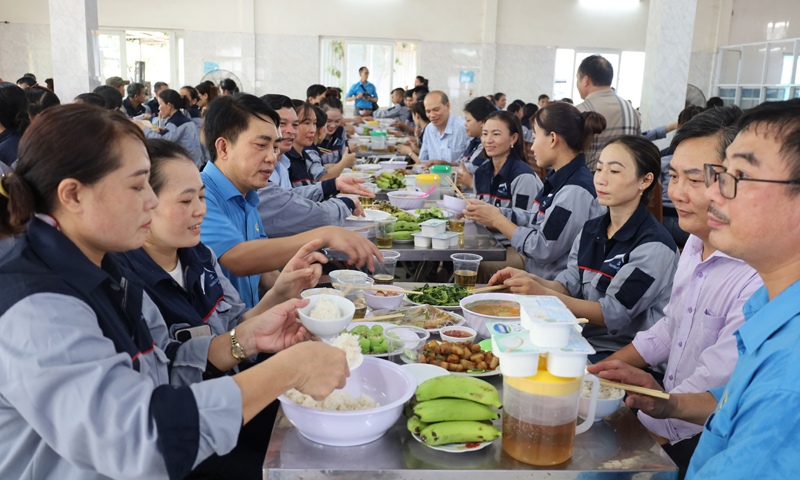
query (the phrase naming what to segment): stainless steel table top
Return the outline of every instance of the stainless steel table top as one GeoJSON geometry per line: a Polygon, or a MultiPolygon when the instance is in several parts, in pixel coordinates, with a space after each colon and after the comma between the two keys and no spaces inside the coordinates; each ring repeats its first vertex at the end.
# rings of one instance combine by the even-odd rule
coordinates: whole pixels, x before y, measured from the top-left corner
{"type": "MultiPolygon", "coordinates": [[[[573,479],[637,479],[668,480],[677,478],[677,468],[630,410],[623,406],[617,412],[594,424],[587,432],[576,436],[573,454],[570,460],[559,465],[547,467],[537,467],[517,461],[503,451],[501,439],[482,450],[457,454],[437,451],[429,448],[412,438],[406,427],[406,420],[403,416],[383,437],[369,444],[353,447],[331,447],[318,444],[306,439],[291,424],[280,409],[277,417],[263,467],[264,480],[301,479],[308,480],[334,478],[349,479],[481,480],[542,479],[560,480],[573,479]]],[[[502,390],[502,376],[483,377],[502,390]]],[[[495,425],[501,428],[501,420],[496,420],[495,425]]]]}

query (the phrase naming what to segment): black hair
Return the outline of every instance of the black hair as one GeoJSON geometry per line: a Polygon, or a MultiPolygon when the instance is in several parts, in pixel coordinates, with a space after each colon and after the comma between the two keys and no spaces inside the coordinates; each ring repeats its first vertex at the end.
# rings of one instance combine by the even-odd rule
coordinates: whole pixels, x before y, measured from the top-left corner
{"type": "Polygon", "coordinates": [[[707,100],[706,107],[707,109],[719,107],[723,107],[724,105],[724,101],[719,97],[711,97],[707,100]]]}
{"type": "Polygon", "coordinates": [[[419,101],[417,101],[411,108],[412,112],[420,116],[426,123],[430,123],[430,121],[427,116],[423,102],[419,101]]]}
{"type": "Polygon", "coordinates": [[[335,97],[326,97],[320,102],[319,106],[325,111],[332,109],[337,109],[343,112],[343,106],[341,100],[335,97]]]}
{"type": "Polygon", "coordinates": [[[208,97],[207,101],[209,102],[216,98],[219,94],[218,88],[212,83],[214,82],[207,81],[203,82],[194,87],[198,93],[198,99],[200,94],[207,95],[208,97]]]}
{"type": "MultiPolygon", "coordinates": [[[[790,172],[789,179],[794,180],[800,180],[800,99],[795,98],[787,101],[762,103],[756,107],[745,112],[737,124],[738,133],[746,131],[751,131],[756,134],[760,133],[765,136],[770,136],[782,144],[778,152],[788,164],[790,172]]],[[[800,192],[800,186],[792,185],[790,192],[794,195],[800,192]]]]}
{"type": "Polygon", "coordinates": [[[24,77],[28,77],[32,79],[35,83],[37,80],[36,76],[32,73],[26,73],[22,76],[24,77]]]}
{"type": "MultiPolygon", "coordinates": [[[[418,92],[416,103],[420,103],[424,104],[424,99],[427,97],[428,93],[424,93],[420,94],[418,92]]],[[[423,106],[424,108],[424,105],[423,106]]]]}
{"type": "Polygon", "coordinates": [[[163,87],[168,87],[169,85],[165,82],[164,82],[159,81],[155,83],[153,87],[154,91],[157,91],[163,87]]]}
{"type": "Polygon", "coordinates": [[[504,95],[505,97],[505,94],[501,92],[498,92],[493,95],[494,102],[499,102],[504,95]]]}
{"type": "Polygon", "coordinates": [[[390,92],[390,94],[394,94],[394,93],[399,91],[402,95],[403,93],[403,98],[405,98],[405,91],[403,88],[399,87],[394,89],[390,92]]]}
{"type": "Polygon", "coordinates": [[[315,113],[313,104],[299,100],[292,100],[293,107],[298,117],[298,120],[301,122],[310,117],[312,113],[315,113]]]}
{"type": "Polygon", "coordinates": [[[324,85],[318,84],[313,84],[307,88],[306,98],[315,98],[320,95],[326,93],[327,89],[324,85]]]}
{"type": "Polygon", "coordinates": [[[650,172],[653,176],[651,184],[644,190],[640,199],[640,204],[649,204],[652,191],[658,181],[661,170],[661,159],[660,152],[653,142],[640,135],[624,135],[614,139],[607,145],[620,144],[625,148],[632,157],[636,166],[636,173],[638,178],[643,178],[650,172]]]}
{"type": "Polygon", "coordinates": [[[142,83],[132,82],[127,87],[127,95],[129,98],[140,94],[146,89],[142,83]]]}
{"type": "Polygon", "coordinates": [[[609,61],[600,55],[595,54],[584,58],[578,68],[578,74],[580,78],[587,76],[594,86],[611,86],[613,79],[613,67],[609,61]]]}
{"type": "Polygon", "coordinates": [[[52,78],[46,78],[45,81],[47,88],[54,92],[54,82],[52,78]]]}
{"type": "Polygon", "coordinates": [[[29,115],[31,119],[40,114],[47,109],[61,104],[57,95],[45,87],[35,86],[24,90],[29,102],[29,115]]]}
{"type": "Polygon", "coordinates": [[[404,98],[409,98],[413,97],[415,90],[412,88],[410,89],[405,90],[404,94],[404,98]]]}
{"type": "Polygon", "coordinates": [[[574,152],[584,152],[594,135],[602,133],[607,124],[604,116],[594,111],[582,112],[572,105],[560,102],[554,102],[539,110],[534,115],[531,127],[535,125],[546,135],[555,133],[564,139],[567,146],[574,152]]]}
{"type": "MultiPolygon", "coordinates": [[[[510,134],[511,135],[517,134],[518,138],[516,142],[513,144],[509,153],[509,159],[514,158],[523,161],[527,161],[526,158],[524,147],[523,131],[521,123],[518,117],[512,113],[505,111],[496,111],[489,115],[484,121],[488,123],[489,120],[496,119],[504,123],[510,134]]],[[[491,158],[484,149],[482,155],[485,158],[491,158]]]]}
{"type": "Polygon", "coordinates": [[[27,85],[29,88],[37,84],[36,80],[30,77],[24,76],[19,79],[18,79],[16,83],[17,85],[22,84],[27,85]]]}
{"type": "Polygon", "coordinates": [[[524,101],[520,99],[517,99],[512,102],[512,105],[519,105],[521,109],[523,106],[524,108],[525,103],[524,101]]]}
{"type": "Polygon", "coordinates": [[[189,101],[185,98],[180,95],[177,91],[170,89],[166,89],[159,92],[158,97],[166,104],[171,104],[176,110],[185,109],[189,108],[189,101]]]}
{"type": "Polygon", "coordinates": [[[122,107],[122,95],[117,88],[107,85],[102,85],[95,88],[93,92],[103,97],[106,103],[106,108],[110,110],[114,110],[118,109],[122,107]]]}
{"type": "Polygon", "coordinates": [[[167,162],[176,160],[180,161],[184,160],[193,165],[194,161],[188,151],[178,143],[159,138],[150,138],[146,140],[148,154],[151,162],[149,183],[155,194],[159,195],[160,191],[168,181],[163,172],[163,167],[167,162]]]}
{"type": "Polygon", "coordinates": [[[493,113],[497,112],[497,109],[491,101],[484,97],[476,97],[467,103],[464,108],[464,112],[468,113],[477,121],[485,121],[487,117],[493,113]]]}
{"type": "Polygon", "coordinates": [[[703,138],[715,136],[719,136],[718,158],[720,162],[724,160],[726,150],[737,134],[736,124],[743,112],[736,106],[728,107],[714,108],[701,112],[689,120],[681,123],[671,142],[670,147],[673,151],[684,141],[695,138],[703,138]]]}
{"type": "Polygon", "coordinates": [[[319,128],[326,126],[327,122],[327,115],[323,109],[318,106],[313,105],[313,109],[315,113],[316,119],[316,127],[319,128]]]}
{"type": "Polygon", "coordinates": [[[86,104],[71,104],[52,108],[41,115],[27,130],[20,141],[18,163],[14,174],[0,179],[8,196],[0,196],[0,236],[15,235],[23,232],[25,225],[35,212],[47,214],[52,213],[56,200],[58,186],[63,179],[72,178],[86,185],[93,185],[122,165],[118,145],[121,137],[128,136],[145,144],[145,138],[141,129],[123,115],[86,104]]]}
{"type": "Polygon", "coordinates": [[[238,93],[239,91],[235,81],[229,78],[226,78],[221,81],[219,86],[222,91],[227,91],[231,93],[238,93]]]}
{"type": "Polygon", "coordinates": [[[540,101],[544,99],[550,99],[549,95],[545,94],[540,94],[537,101],[540,101]]]}
{"type": "Polygon", "coordinates": [[[105,109],[107,109],[107,105],[105,99],[101,95],[94,93],[83,93],[75,97],[74,102],[77,103],[83,103],[91,105],[105,109]]]}
{"type": "Polygon", "coordinates": [[[280,116],[262,100],[252,95],[244,93],[239,93],[233,95],[216,97],[209,105],[205,115],[204,127],[205,135],[205,144],[210,154],[212,163],[217,160],[216,143],[217,138],[224,138],[232,143],[236,142],[240,134],[247,130],[251,117],[255,117],[263,121],[270,122],[274,124],[277,129],[280,124],[280,116]]]}
{"type": "Polygon", "coordinates": [[[325,93],[325,97],[328,98],[334,98],[341,101],[341,98],[342,92],[341,88],[335,87],[328,87],[325,93]]]}
{"type": "Polygon", "coordinates": [[[515,113],[518,111],[522,110],[522,106],[516,103],[511,103],[507,108],[506,110],[511,113],[515,113]]]}
{"type": "Polygon", "coordinates": [[[191,101],[198,100],[199,98],[198,90],[191,86],[187,85],[182,87],[181,86],[181,90],[186,89],[189,93],[189,103],[191,103],[191,101]]]}
{"type": "Polygon", "coordinates": [[[29,101],[24,90],[17,85],[9,82],[0,82],[0,124],[5,129],[13,131],[20,135],[22,135],[30,124],[29,107],[29,101]]]}
{"type": "Polygon", "coordinates": [[[701,107],[693,105],[689,105],[680,112],[678,119],[678,125],[682,125],[689,121],[695,116],[703,112],[705,110],[701,107]]]}
{"type": "Polygon", "coordinates": [[[560,100],[560,101],[564,103],[570,104],[571,105],[573,104],[573,100],[571,98],[565,97],[560,100]]]}
{"type": "Polygon", "coordinates": [[[360,74],[365,70],[368,68],[365,66],[363,66],[359,68],[358,73],[360,74]]]}
{"type": "Polygon", "coordinates": [[[539,109],[538,105],[530,103],[526,104],[523,108],[523,118],[531,119],[539,109]]]}
{"type": "Polygon", "coordinates": [[[430,91],[426,84],[425,86],[419,86],[414,88],[414,90],[417,94],[419,98],[420,95],[425,95],[429,93],[430,91]]]}
{"type": "Polygon", "coordinates": [[[260,97],[260,99],[276,112],[283,108],[294,108],[293,101],[287,96],[279,94],[268,94],[260,97]]]}
{"type": "Polygon", "coordinates": [[[425,88],[428,88],[428,84],[429,80],[420,75],[419,75],[415,77],[417,80],[420,80],[425,88]]]}

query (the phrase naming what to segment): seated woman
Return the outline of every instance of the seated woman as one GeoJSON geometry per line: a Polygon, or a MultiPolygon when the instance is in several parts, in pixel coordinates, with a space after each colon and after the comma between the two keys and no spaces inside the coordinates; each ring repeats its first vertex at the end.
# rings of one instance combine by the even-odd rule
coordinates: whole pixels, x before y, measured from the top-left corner
{"type": "Polygon", "coordinates": [[[298,118],[299,126],[291,149],[284,154],[290,159],[289,172],[289,177],[293,188],[314,184],[323,179],[329,172],[322,163],[321,157],[314,159],[305,153],[305,149],[312,146],[316,132],[316,116],[313,105],[307,102],[294,101],[294,108],[298,118]]]}
{"type": "Polygon", "coordinates": [[[309,336],[298,324],[296,309],[308,304],[297,299],[275,307],[264,316],[246,321],[227,338],[215,337],[204,355],[183,356],[183,345],[170,340],[162,316],[133,276],[106,253],[141,248],[158,200],[147,182],[150,167],[143,132],[122,115],[87,105],[65,105],[47,110],[28,130],[20,143],[18,168],[14,174],[0,178],[0,236],[22,234],[16,249],[5,258],[0,274],[0,327],[6,333],[0,345],[0,439],[0,478],[106,479],[111,478],[182,478],[212,453],[225,454],[234,447],[240,428],[292,386],[319,399],[344,386],[348,371],[344,352],[318,342],[300,342],[309,336]],[[279,353],[242,373],[188,385],[179,381],[176,370],[203,372],[209,361],[225,372],[240,358],[260,350],[279,353]]]}
{"type": "MultiPolygon", "coordinates": [[[[525,154],[523,150],[522,130],[520,121],[513,113],[495,110],[492,105],[494,112],[487,116],[482,131],[483,156],[489,159],[476,169],[474,179],[474,187],[478,200],[498,208],[514,211],[518,210],[525,214],[533,207],[534,201],[542,188],[542,182],[532,169],[524,160],[525,154]]],[[[525,266],[525,257],[519,254],[505,235],[496,231],[495,238],[506,248],[507,256],[506,261],[492,262],[481,262],[477,282],[485,283],[500,269],[507,266],[523,270],[525,266]]],[[[516,214],[511,213],[512,218],[516,218],[516,214]]],[[[479,98],[488,102],[485,98],[479,98]]]]}
{"type": "Polygon", "coordinates": [[[325,136],[319,144],[319,148],[325,151],[323,157],[323,164],[335,163],[339,161],[345,152],[348,145],[343,116],[343,107],[341,101],[334,97],[326,97],[318,104],[326,115],[325,132],[325,136]]]}
{"type": "Polygon", "coordinates": [[[586,317],[590,322],[583,329],[584,335],[597,352],[590,360],[597,362],[630,343],[637,332],[648,329],[664,316],[663,310],[670,298],[673,277],[677,267],[680,254],[670,234],[646,209],[660,171],[660,153],[654,144],[640,136],[623,136],[611,142],[602,152],[593,178],[600,204],[609,207],[606,215],[587,221],[573,244],[566,269],[553,282],[525,272],[508,269],[498,272],[489,284],[506,283],[514,293],[532,295],[554,295],[559,297],[577,317],[586,317]]]}
{"type": "Polygon", "coordinates": [[[311,146],[304,149],[304,155],[308,156],[314,159],[319,158],[321,162],[330,174],[332,172],[338,177],[342,173],[345,168],[351,168],[355,165],[356,157],[355,153],[350,153],[347,148],[335,152],[322,148],[321,144],[326,140],[328,116],[321,107],[314,105],[314,109],[316,117],[316,128],[314,142],[311,146]]]}
{"type": "Polygon", "coordinates": [[[197,105],[203,115],[207,107],[210,102],[219,95],[218,89],[212,81],[204,81],[194,87],[198,93],[198,100],[197,105]]]}
{"type": "Polygon", "coordinates": [[[159,121],[155,119],[160,125],[158,129],[143,128],[144,133],[147,138],[161,138],[178,143],[190,152],[192,158],[198,169],[202,170],[209,159],[208,153],[203,148],[200,138],[200,132],[195,123],[184,115],[181,110],[189,106],[184,98],[176,91],[169,89],[165,89],[158,94],[159,112],[159,121]]]}
{"type": "Polygon", "coordinates": [[[200,108],[198,104],[200,99],[198,92],[193,86],[183,86],[180,90],[180,95],[185,99],[185,109],[188,116],[197,127],[199,131],[202,131],[204,123],[200,108]]]}
{"type": "Polygon", "coordinates": [[[536,113],[533,124],[535,140],[532,149],[540,166],[554,170],[544,178],[543,186],[534,201],[537,208],[527,212],[520,209],[499,208],[477,200],[471,200],[465,212],[465,218],[474,220],[480,224],[501,232],[518,252],[526,257],[525,270],[547,280],[555,279],[558,274],[566,268],[568,255],[573,242],[586,221],[601,215],[606,209],[598,204],[591,173],[586,166],[583,153],[594,135],[603,131],[606,124],[603,116],[595,112],[581,112],[571,105],[563,103],[554,103],[536,113]]]}
{"type": "Polygon", "coordinates": [[[484,97],[477,97],[466,104],[464,108],[465,120],[465,125],[467,133],[472,139],[465,150],[459,162],[460,166],[457,172],[458,181],[469,188],[473,188],[473,177],[478,167],[487,160],[483,155],[484,151],[481,141],[484,124],[488,116],[497,111],[492,102],[484,97]]]}

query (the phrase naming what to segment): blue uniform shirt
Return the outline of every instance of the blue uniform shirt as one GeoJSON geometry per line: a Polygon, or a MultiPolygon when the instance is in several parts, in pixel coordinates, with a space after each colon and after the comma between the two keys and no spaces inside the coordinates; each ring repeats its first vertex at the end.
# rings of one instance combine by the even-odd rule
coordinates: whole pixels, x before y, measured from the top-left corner
{"type": "Polygon", "coordinates": [[[7,129],[0,133],[0,162],[10,166],[17,160],[18,146],[21,136],[17,134],[15,130],[7,129]]]}
{"type": "MultiPolygon", "coordinates": [[[[371,83],[367,81],[366,85],[359,81],[352,86],[346,95],[346,98],[357,96],[360,93],[366,93],[378,100],[377,92],[375,86],[371,83]]],[[[357,108],[364,109],[373,109],[373,102],[362,99],[356,99],[355,104],[357,108]]]]}
{"type": "Polygon", "coordinates": [[[800,467],[800,457],[796,452],[800,437],[800,371],[799,367],[800,351],[797,347],[800,339],[800,280],[770,301],[765,286],[755,292],[743,308],[745,323],[734,333],[739,354],[738,361],[727,386],[711,390],[719,404],[715,412],[708,419],[688,469],[686,479],[784,479],[797,478],[800,467]]]}
{"type": "MultiPolygon", "coordinates": [[[[202,224],[201,241],[212,249],[218,258],[222,257],[228,250],[240,243],[263,238],[267,238],[257,209],[259,198],[256,191],[249,191],[244,197],[227,177],[210,161],[201,173],[202,180],[206,188],[206,197],[207,213],[202,224]]],[[[222,271],[236,288],[242,300],[248,308],[253,308],[259,299],[258,290],[260,274],[243,277],[235,275],[222,266],[222,271]]]]}
{"type": "Polygon", "coordinates": [[[421,161],[425,162],[429,160],[442,160],[451,164],[455,164],[471,142],[466,132],[465,121],[459,117],[450,114],[443,134],[439,130],[433,123],[427,125],[423,134],[424,142],[422,142],[419,157],[421,161]]]}

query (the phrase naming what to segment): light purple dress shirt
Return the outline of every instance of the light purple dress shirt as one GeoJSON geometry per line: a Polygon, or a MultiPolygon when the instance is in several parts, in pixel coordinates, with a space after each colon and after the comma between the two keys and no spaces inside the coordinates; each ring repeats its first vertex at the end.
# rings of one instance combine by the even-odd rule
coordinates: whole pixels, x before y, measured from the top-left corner
{"type": "MultiPolygon", "coordinates": [[[[654,366],[668,361],[663,383],[666,391],[672,393],[698,393],[727,384],[738,358],[736,342],[733,333],[744,323],[743,306],[752,294],[762,286],[763,282],[755,270],[742,261],[728,256],[718,250],[702,262],[703,241],[692,235],[687,241],[674,277],[671,299],[664,311],[665,316],[648,330],[639,332],[632,342],[637,351],[649,365],[654,366]]],[[[651,432],[668,439],[672,443],[692,437],[702,432],[703,426],[675,419],[655,419],[639,411],[638,417],[651,432]]]]}

